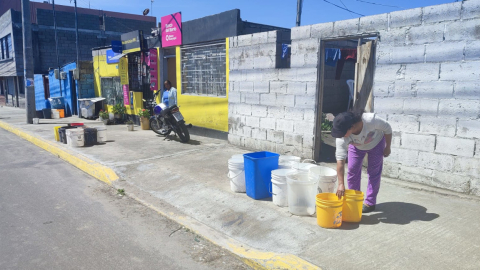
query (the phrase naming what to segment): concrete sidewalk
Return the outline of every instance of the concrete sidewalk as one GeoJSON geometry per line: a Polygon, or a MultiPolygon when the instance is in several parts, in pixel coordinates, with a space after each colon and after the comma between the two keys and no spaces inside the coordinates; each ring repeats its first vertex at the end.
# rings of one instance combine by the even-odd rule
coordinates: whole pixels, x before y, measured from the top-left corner
{"type": "MultiPolygon", "coordinates": [[[[397,184],[392,180],[384,179],[378,199],[377,212],[365,214],[360,224],[343,224],[340,229],[328,230],[317,226],[315,217],[304,217],[292,216],[286,208],[279,208],[270,201],[255,201],[245,195],[231,192],[227,175],[227,159],[234,154],[250,152],[230,145],[226,141],[194,136],[189,144],[183,144],[176,140],[158,136],[151,131],[142,131],[138,126],[135,132],[128,132],[125,125],[107,127],[109,140],[106,144],[74,149],[75,152],[110,167],[120,176],[120,180],[112,183],[117,188],[124,188],[127,194],[134,197],[163,214],[174,218],[181,223],[192,227],[206,238],[226,248],[240,256],[256,256],[268,266],[281,268],[282,264],[275,263],[276,254],[292,254],[325,269],[477,269],[480,265],[480,235],[477,230],[480,219],[480,201],[474,197],[445,195],[423,186],[424,191],[412,188],[402,182],[397,184]],[[250,248],[260,251],[252,254],[250,248]]],[[[0,120],[46,140],[54,141],[53,127],[66,122],[84,122],[91,126],[102,125],[97,121],[91,121],[75,118],[56,120],[42,120],[40,125],[25,125],[24,110],[4,107],[0,109],[0,120]]],[[[296,260],[292,258],[292,264],[283,264],[283,268],[307,268],[302,265],[292,266],[296,260]]],[[[67,149],[66,145],[57,143],[59,147],[67,149]]],[[[367,184],[363,181],[364,191],[367,184]]]]}

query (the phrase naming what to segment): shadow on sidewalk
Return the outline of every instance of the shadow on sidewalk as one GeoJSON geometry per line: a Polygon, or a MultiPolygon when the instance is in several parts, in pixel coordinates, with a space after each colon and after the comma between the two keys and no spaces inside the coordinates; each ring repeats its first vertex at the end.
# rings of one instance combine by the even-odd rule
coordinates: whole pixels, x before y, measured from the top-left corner
{"type": "MultiPolygon", "coordinates": [[[[178,142],[183,143],[179,138],[178,136],[170,134],[170,135],[165,136],[159,135],[155,135],[160,138],[164,138],[164,140],[169,141],[174,141],[178,142]]],[[[201,142],[197,140],[190,139],[186,144],[195,145],[201,145],[201,142]]]]}
{"type": "Polygon", "coordinates": [[[360,223],[352,223],[344,222],[339,229],[348,230],[358,229],[362,225],[375,225],[381,223],[404,225],[410,224],[411,222],[418,221],[431,221],[439,217],[439,215],[435,213],[427,213],[427,209],[424,207],[416,204],[401,202],[387,202],[387,203],[376,204],[376,211],[368,214],[364,214],[360,223]]]}

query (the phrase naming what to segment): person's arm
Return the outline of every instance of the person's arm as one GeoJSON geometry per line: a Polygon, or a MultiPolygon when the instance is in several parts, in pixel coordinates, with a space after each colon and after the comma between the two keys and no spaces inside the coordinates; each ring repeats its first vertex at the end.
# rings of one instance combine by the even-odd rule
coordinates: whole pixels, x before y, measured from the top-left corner
{"type": "Polygon", "coordinates": [[[345,172],[344,168],[345,166],[345,162],[348,152],[348,147],[349,139],[347,138],[337,138],[336,141],[336,151],[337,167],[337,171],[338,185],[336,194],[340,198],[345,195],[344,194],[345,189],[344,180],[344,176],[345,172]]]}
{"type": "Polygon", "coordinates": [[[384,134],[386,142],[386,146],[384,150],[384,157],[388,157],[390,155],[391,151],[392,131],[392,129],[389,123],[385,120],[375,115],[375,128],[384,132],[384,134]]]}
{"type": "Polygon", "coordinates": [[[345,160],[337,160],[337,175],[338,179],[337,196],[340,198],[344,196],[345,188],[344,182],[345,168],[344,170],[345,164],[345,160]]]}
{"type": "Polygon", "coordinates": [[[392,137],[392,133],[388,134],[385,134],[386,146],[384,150],[384,157],[388,157],[390,155],[391,151],[391,145],[392,137]]]}

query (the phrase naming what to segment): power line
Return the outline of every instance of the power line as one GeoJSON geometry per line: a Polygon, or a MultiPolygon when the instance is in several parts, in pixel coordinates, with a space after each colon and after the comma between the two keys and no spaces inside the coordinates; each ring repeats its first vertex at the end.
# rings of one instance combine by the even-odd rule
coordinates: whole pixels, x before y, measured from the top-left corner
{"type": "Polygon", "coordinates": [[[371,2],[360,0],[356,0],[356,1],[370,4],[375,5],[389,7],[397,8],[401,9],[405,9],[402,7],[389,5],[374,3],[375,2],[371,2]]]}
{"type": "Polygon", "coordinates": [[[345,10],[351,13],[353,13],[361,16],[365,16],[365,15],[355,12],[347,8],[342,7],[326,0],[323,0],[323,1],[339,8],[343,10],[345,10]]]}
{"type": "MultiPolygon", "coordinates": [[[[348,7],[344,4],[342,0],[339,0],[346,9],[348,9],[348,7]]],[[[353,19],[355,17],[353,15],[350,11],[350,13],[353,19]]]]}

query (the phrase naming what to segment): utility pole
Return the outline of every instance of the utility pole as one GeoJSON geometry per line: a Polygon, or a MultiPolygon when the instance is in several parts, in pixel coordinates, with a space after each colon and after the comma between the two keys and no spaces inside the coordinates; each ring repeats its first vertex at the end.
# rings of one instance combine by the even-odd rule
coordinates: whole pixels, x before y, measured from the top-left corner
{"type": "Polygon", "coordinates": [[[22,19],[23,41],[23,53],[24,75],[24,79],[26,102],[26,124],[33,124],[33,119],[35,116],[36,111],[35,104],[35,91],[33,81],[34,74],[33,57],[32,37],[31,33],[30,0],[22,0],[21,4],[22,10],[22,19]]]}
{"type": "Polygon", "coordinates": [[[78,24],[77,7],[77,2],[78,1],[74,0],[75,10],[75,21],[76,39],[76,68],[78,72],[80,69],[80,65],[79,48],[78,30],[78,24]]]}
{"type": "Polygon", "coordinates": [[[57,30],[56,18],[55,5],[55,0],[52,0],[53,10],[54,25],[55,39],[56,54],[57,62],[58,74],[59,86],[60,96],[63,96],[62,91],[61,85],[60,66],[58,49],[58,45],[57,30]]]}
{"type": "Polygon", "coordinates": [[[301,25],[301,16],[303,5],[303,0],[297,0],[297,10],[296,25],[297,27],[301,25]]]}

